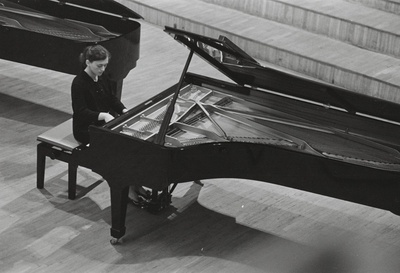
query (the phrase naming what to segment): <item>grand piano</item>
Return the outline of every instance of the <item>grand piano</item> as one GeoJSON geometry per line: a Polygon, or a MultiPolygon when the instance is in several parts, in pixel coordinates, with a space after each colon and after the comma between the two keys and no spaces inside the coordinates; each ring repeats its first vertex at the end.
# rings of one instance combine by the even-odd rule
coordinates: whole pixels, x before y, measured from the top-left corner
{"type": "Polygon", "coordinates": [[[123,80],[130,70],[134,68],[139,57],[140,37],[140,24],[134,19],[143,19],[140,15],[120,4],[111,0],[0,0],[0,58],[11,61],[30,65],[74,75],[78,74],[81,68],[77,57],[87,45],[100,44],[106,47],[112,54],[107,73],[114,85],[116,95],[120,98],[123,80]]]}
{"type": "Polygon", "coordinates": [[[172,28],[166,27],[164,31],[190,50],[179,82],[102,127],[89,127],[91,144],[78,152],[78,162],[104,177],[111,191],[112,243],[116,243],[126,232],[125,222],[129,186],[136,184],[151,188],[154,194],[148,206],[156,210],[169,205],[172,191],[177,183],[212,178],[241,178],[267,182],[383,209],[400,214],[400,105],[360,94],[332,85],[267,67],[261,65],[223,35],[216,39],[172,28]],[[195,53],[230,78],[232,83],[189,72],[189,65],[195,53]]]}

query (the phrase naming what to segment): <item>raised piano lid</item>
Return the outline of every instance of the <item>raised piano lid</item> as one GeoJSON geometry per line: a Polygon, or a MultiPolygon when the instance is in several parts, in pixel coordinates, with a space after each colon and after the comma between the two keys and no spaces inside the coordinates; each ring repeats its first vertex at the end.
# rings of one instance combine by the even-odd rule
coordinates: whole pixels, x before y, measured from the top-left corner
{"type": "Polygon", "coordinates": [[[119,15],[126,18],[141,19],[143,17],[132,10],[113,0],[7,0],[7,1],[16,3],[20,5],[45,12],[47,12],[52,9],[54,9],[55,5],[71,5],[76,7],[87,8],[93,10],[112,14],[119,15]]]}
{"type": "Polygon", "coordinates": [[[400,105],[394,103],[347,90],[343,88],[319,81],[271,68],[262,66],[227,38],[223,36],[216,39],[169,27],[165,27],[165,31],[174,37],[175,39],[188,47],[239,85],[246,85],[256,88],[268,90],[325,105],[327,107],[337,107],[351,113],[363,114],[393,121],[400,122],[400,105]]]}

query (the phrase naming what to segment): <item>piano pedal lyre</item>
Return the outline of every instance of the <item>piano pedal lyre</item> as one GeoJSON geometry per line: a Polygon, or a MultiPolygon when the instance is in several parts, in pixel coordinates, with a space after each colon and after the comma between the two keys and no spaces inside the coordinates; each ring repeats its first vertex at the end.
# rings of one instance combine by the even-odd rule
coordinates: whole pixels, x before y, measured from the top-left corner
{"type": "Polygon", "coordinates": [[[150,213],[154,213],[155,214],[160,212],[168,207],[169,207],[172,202],[171,197],[172,199],[172,193],[175,188],[176,188],[177,184],[177,182],[170,187],[165,188],[165,189],[160,192],[156,190],[152,190],[152,195],[150,200],[146,207],[146,208],[150,213]]]}

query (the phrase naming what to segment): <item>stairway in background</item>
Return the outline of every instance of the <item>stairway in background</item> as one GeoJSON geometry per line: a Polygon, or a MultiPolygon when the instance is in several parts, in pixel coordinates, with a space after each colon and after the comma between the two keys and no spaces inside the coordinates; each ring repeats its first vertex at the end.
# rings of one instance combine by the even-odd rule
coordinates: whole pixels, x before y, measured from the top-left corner
{"type": "Polygon", "coordinates": [[[398,0],[346,0],[346,1],[354,3],[360,3],[364,5],[384,11],[400,15],[400,1],[398,0]]]}
{"type": "Polygon", "coordinates": [[[226,36],[254,58],[275,66],[341,86],[356,92],[397,103],[400,102],[400,0],[244,0],[125,0],[116,0],[143,16],[147,22],[161,26],[169,26],[216,38],[220,35],[226,36]]]}

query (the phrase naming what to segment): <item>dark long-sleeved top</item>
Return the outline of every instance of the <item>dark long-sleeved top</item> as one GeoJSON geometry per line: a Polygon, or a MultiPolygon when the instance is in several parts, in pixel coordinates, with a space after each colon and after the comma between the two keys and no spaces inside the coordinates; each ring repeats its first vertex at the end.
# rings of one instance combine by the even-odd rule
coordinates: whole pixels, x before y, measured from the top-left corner
{"type": "Polygon", "coordinates": [[[72,83],[71,89],[71,93],[73,113],[73,132],[75,139],[84,144],[89,143],[89,136],[88,129],[90,125],[95,125],[100,126],[104,124],[104,121],[98,121],[99,112],[107,112],[114,111],[119,114],[122,114],[122,111],[125,107],[119,99],[112,94],[112,87],[109,80],[104,76],[98,77],[98,81],[96,82],[84,71],[83,71],[75,77],[72,83]]]}

